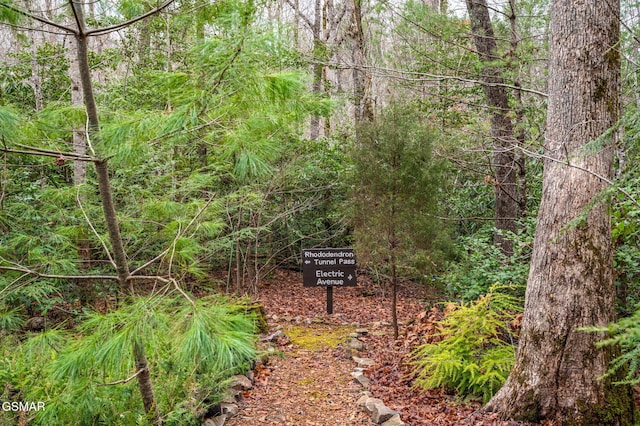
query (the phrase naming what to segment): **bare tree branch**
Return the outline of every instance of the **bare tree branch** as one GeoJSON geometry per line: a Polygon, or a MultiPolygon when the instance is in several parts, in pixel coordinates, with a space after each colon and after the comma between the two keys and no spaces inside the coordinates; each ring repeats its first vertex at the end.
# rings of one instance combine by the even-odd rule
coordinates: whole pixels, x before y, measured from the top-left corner
{"type": "Polygon", "coordinates": [[[84,157],[79,157],[71,153],[60,153],[56,154],[54,153],[38,152],[26,150],[19,150],[3,147],[0,151],[7,153],[19,154],[26,155],[35,155],[42,156],[59,158],[65,161],[70,160],[82,161],[89,162],[95,162],[97,159],[84,157]]]}
{"type": "Polygon", "coordinates": [[[194,216],[187,225],[183,231],[178,231],[173,241],[170,246],[158,255],[141,266],[134,270],[130,274],[130,278],[134,278],[135,274],[144,269],[165,256],[173,248],[175,251],[175,246],[177,241],[198,219],[210,205],[213,201],[216,195],[217,194],[212,194],[209,199],[201,209],[194,216]]]}
{"type": "Polygon", "coordinates": [[[175,2],[175,0],[166,0],[160,5],[146,13],[126,21],[106,27],[88,30],[84,30],[81,23],[82,19],[78,15],[76,8],[74,6],[75,0],[68,0],[73,11],[75,20],[78,25],[78,29],[73,28],[63,25],[8,4],[0,4],[0,6],[8,9],[41,23],[58,29],[70,34],[87,36],[102,35],[119,30],[142,20],[150,16],[157,14],[175,2]]]}
{"type": "Polygon", "coordinates": [[[80,188],[78,185],[78,189],[76,193],[76,200],[79,207],[88,225],[94,234],[98,239],[103,247],[112,266],[116,269],[116,264],[106,244],[102,238],[98,233],[93,225],[90,220],[81,202],[80,195],[79,197],[80,192],[80,188]]]}
{"type": "MultiPolygon", "coordinates": [[[[489,83],[482,81],[462,77],[454,75],[442,75],[420,72],[408,72],[399,70],[374,66],[364,67],[369,68],[374,71],[382,71],[386,72],[385,76],[400,79],[407,81],[437,81],[454,80],[462,82],[494,87],[498,87],[498,86],[529,93],[545,98],[547,98],[548,94],[537,90],[504,83],[489,83]]],[[[354,65],[348,66],[336,64],[329,64],[334,67],[350,69],[354,65]]]]}
{"type": "Polygon", "coordinates": [[[86,25],[83,14],[83,4],[78,2],[74,0],[69,0],[69,4],[73,14],[77,29],[77,35],[85,36],[86,25]]]}
{"type": "Polygon", "coordinates": [[[307,24],[309,28],[313,28],[313,24],[308,17],[301,13],[291,1],[292,0],[285,0],[288,5],[294,10],[299,18],[300,18],[307,24]]]}
{"type": "Polygon", "coordinates": [[[110,386],[127,383],[128,382],[136,378],[138,375],[147,370],[147,368],[142,368],[138,370],[138,371],[128,378],[109,383],[101,383],[97,385],[100,386],[110,386]]]}
{"type": "Polygon", "coordinates": [[[125,27],[129,26],[142,20],[150,16],[157,14],[175,2],[175,0],[165,0],[164,2],[155,8],[146,13],[134,18],[124,22],[107,27],[99,28],[85,31],[86,36],[102,35],[119,30],[125,27]]]}
{"type": "MultiPolygon", "coordinates": [[[[118,281],[119,277],[112,275],[75,275],[53,274],[40,273],[40,272],[21,266],[4,266],[0,265],[0,271],[10,271],[19,272],[23,274],[18,280],[27,276],[33,276],[39,278],[53,279],[74,280],[86,281],[95,280],[103,280],[118,281]]],[[[135,281],[152,281],[156,280],[168,284],[173,284],[179,292],[181,292],[189,301],[193,302],[178,285],[175,279],[165,277],[157,275],[151,275],[149,276],[132,276],[128,277],[128,280],[135,281]]]]}
{"type": "Polygon", "coordinates": [[[623,188],[615,184],[614,181],[602,175],[582,166],[570,162],[569,159],[560,159],[548,155],[536,153],[528,150],[522,147],[518,147],[522,152],[531,157],[539,159],[545,159],[557,163],[562,164],[568,167],[576,169],[592,175],[621,193],[631,201],[636,207],[640,208],[640,204],[633,195],[623,188]]]}
{"type": "Polygon", "coordinates": [[[22,148],[29,151],[33,151],[33,155],[46,155],[50,156],[52,155],[57,157],[59,156],[63,156],[66,158],[73,158],[74,160],[91,162],[92,161],[97,161],[97,158],[92,157],[85,154],[72,153],[53,150],[21,144],[16,143],[15,146],[22,148]]]}
{"type": "Polygon", "coordinates": [[[65,33],[78,34],[78,32],[76,29],[59,24],[45,18],[32,14],[29,12],[19,8],[3,2],[0,6],[1,7],[8,9],[29,18],[44,24],[61,30],[65,32],[65,33]]]}
{"type": "Polygon", "coordinates": [[[19,30],[31,32],[39,32],[47,34],[57,35],[64,36],[68,36],[70,32],[64,31],[59,31],[47,30],[43,28],[37,28],[26,26],[13,24],[8,22],[0,22],[0,24],[4,25],[10,28],[15,30],[19,30]]]}
{"type": "Polygon", "coordinates": [[[83,281],[92,280],[118,280],[118,276],[106,275],[70,275],[48,274],[42,273],[29,269],[25,267],[11,266],[0,266],[0,270],[5,271],[11,271],[20,272],[24,274],[35,276],[39,278],[57,279],[76,280],[85,280],[83,281]]]}

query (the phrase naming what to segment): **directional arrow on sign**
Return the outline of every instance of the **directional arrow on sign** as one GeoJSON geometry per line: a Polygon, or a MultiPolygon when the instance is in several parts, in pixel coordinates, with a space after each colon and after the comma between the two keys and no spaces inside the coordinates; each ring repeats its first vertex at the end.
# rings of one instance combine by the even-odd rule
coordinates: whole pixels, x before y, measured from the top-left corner
{"type": "Polygon", "coordinates": [[[355,256],[352,248],[321,248],[317,249],[303,249],[302,254],[302,258],[303,286],[307,287],[326,286],[353,286],[357,285],[357,278],[355,256]]]}
{"type": "Polygon", "coordinates": [[[333,314],[333,290],[334,286],[357,286],[356,260],[353,248],[316,248],[314,249],[302,249],[302,256],[303,260],[302,265],[303,287],[311,287],[326,286],[327,298],[327,314],[333,314]]]}

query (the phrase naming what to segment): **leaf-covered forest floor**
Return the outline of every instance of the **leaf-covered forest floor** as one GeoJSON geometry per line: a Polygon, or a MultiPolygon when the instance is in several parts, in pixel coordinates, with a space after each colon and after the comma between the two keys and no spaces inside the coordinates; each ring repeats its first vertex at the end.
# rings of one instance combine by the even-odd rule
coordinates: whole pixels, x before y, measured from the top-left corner
{"type": "Polygon", "coordinates": [[[371,381],[371,395],[382,400],[387,406],[399,412],[406,425],[477,425],[514,426],[520,423],[499,420],[495,414],[479,413],[480,401],[461,401],[459,397],[437,390],[419,392],[412,388],[411,368],[407,365],[412,347],[428,338],[434,327],[433,321],[440,315],[435,310],[427,312],[424,308],[436,303],[436,296],[428,294],[418,286],[402,285],[398,299],[398,317],[401,324],[399,340],[394,341],[390,318],[391,298],[388,290],[374,284],[366,276],[359,276],[359,287],[334,288],[334,314],[326,314],[326,288],[302,288],[301,274],[290,271],[277,271],[260,286],[258,297],[266,311],[270,331],[283,330],[286,336],[278,338],[276,353],[265,366],[259,368],[253,389],[247,392],[239,414],[226,423],[231,426],[282,425],[298,426],[333,425],[372,425],[369,415],[359,410],[356,403],[362,392],[361,386],[353,381],[350,374],[356,366],[341,344],[346,336],[357,328],[366,328],[369,333],[360,339],[366,344],[362,356],[374,359],[375,365],[367,370],[366,374],[371,381]]]}

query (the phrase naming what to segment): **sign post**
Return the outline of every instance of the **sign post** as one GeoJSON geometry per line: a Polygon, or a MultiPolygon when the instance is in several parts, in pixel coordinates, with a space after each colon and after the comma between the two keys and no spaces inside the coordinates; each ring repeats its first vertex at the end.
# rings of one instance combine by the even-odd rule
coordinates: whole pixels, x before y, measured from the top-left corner
{"type": "Polygon", "coordinates": [[[303,249],[302,254],[302,261],[303,283],[303,287],[321,287],[323,286],[327,288],[327,314],[333,314],[333,286],[357,286],[356,261],[354,252],[352,248],[321,248],[319,249],[303,249]]]}

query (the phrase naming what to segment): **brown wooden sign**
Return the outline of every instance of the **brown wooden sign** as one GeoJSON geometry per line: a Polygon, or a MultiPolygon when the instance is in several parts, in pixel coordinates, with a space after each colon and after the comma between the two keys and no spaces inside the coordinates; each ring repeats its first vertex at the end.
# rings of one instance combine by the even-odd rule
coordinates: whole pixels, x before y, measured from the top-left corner
{"type": "Polygon", "coordinates": [[[319,249],[303,249],[302,254],[303,286],[308,287],[349,286],[353,286],[357,285],[356,260],[353,249],[349,248],[321,248],[319,249]]]}

